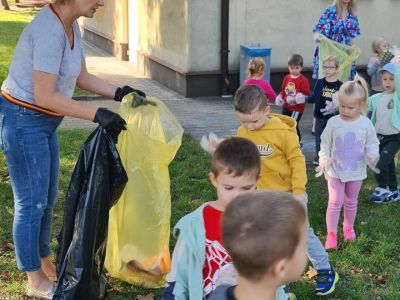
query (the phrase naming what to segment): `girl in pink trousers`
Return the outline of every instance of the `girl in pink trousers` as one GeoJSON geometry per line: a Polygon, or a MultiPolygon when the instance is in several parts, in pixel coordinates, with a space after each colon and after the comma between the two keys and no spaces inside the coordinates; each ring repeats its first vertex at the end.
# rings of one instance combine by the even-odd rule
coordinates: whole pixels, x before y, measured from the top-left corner
{"type": "Polygon", "coordinates": [[[338,93],[339,115],[332,117],[328,122],[326,127],[321,136],[321,149],[319,153],[319,164],[317,176],[324,174],[328,185],[329,199],[326,213],[327,235],[324,249],[337,249],[337,230],[339,218],[342,207],[344,207],[343,237],[345,241],[354,241],[356,237],[354,226],[356,216],[358,195],[363,181],[367,176],[366,167],[370,166],[374,171],[378,172],[375,166],[379,158],[379,142],[373,124],[365,115],[367,109],[368,93],[368,87],[364,79],[357,76],[355,80],[346,82],[341,86],[338,93]]]}

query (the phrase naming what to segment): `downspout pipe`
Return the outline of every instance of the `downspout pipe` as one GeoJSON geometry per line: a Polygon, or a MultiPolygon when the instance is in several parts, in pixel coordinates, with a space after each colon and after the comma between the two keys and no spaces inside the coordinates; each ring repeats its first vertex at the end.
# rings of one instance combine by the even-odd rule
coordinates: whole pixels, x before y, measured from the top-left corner
{"type": "Polygon", "coordinates": [[[221,0],[221,32],[220,47],[221,51],[220,56],[220,88],[221,96],[229,96],[229,91],[230,83],[228,77],[229,73],[228,66],[229,44],[229,0],[221,0]]]}

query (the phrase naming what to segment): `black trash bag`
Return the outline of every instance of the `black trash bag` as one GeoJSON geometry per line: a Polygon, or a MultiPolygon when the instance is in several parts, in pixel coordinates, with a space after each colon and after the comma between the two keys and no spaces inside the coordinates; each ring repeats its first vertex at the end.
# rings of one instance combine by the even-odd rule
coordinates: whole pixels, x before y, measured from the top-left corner
{"type": "Polygon", "coordinates": [[[103,298],[105,293],[106,279],[103,269],[107,239],[109,211],[119,198],[128,179],[115,146],[112,140],[103,128],[98,127],[89,137],[83,146],[73,173],[66,197],[64,213],[64,223],[58,238],[59,244],[57,251],[57,271],[58,283],[53,299],[83,299],[87,300],[103,298]]]}

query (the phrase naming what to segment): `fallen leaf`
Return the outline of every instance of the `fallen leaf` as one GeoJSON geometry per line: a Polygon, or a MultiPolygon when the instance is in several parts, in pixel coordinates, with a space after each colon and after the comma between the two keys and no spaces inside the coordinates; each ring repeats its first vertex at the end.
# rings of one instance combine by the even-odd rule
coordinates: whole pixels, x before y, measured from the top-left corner
{"type": "Polygon", "coordinates": [[[0,278],[6,280],[10,278],[11,276],[11,274],[9,272],[5,271],[0,273],[0,278]]]}
{"type": "Polygon", "coordinates": [[[306,276],[310,279],[316,276],[317,274],[317,270],[310,266],[308,271],[306,272],[306,276]]]}
{"type": "Polygon", "coordinates": [[[3,246],[3,250],[6,251],[14,251],[15,249],[15,247],[13,243],[10,242],[8,243],[3,246]]]}

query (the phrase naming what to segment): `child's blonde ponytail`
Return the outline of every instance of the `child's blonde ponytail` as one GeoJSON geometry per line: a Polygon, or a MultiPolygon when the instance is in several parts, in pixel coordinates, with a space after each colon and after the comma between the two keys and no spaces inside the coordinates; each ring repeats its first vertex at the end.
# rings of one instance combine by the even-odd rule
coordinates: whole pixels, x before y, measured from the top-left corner
{"type": "Polygon", "coordinates": [[[361,111],[362,115],[366,115],[368,110],[368,100],[369,94],[368,90],[368,85],[364,78],[356,74],[354,80],[345,82],[340,88],[339,91],[339,99],[342,94],[350,96],[357,95],[358,95],[357,99],[360,101],[361,111]]]}

